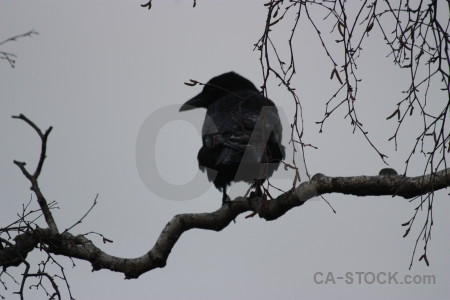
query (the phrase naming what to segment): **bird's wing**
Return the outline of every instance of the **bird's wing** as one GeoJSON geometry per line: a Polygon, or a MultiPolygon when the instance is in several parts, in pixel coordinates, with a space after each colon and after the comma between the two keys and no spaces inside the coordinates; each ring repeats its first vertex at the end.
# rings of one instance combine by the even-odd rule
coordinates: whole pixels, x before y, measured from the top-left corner
{"type": "Polygon", "coordinates": [[[267,161],[267,143],[280,144],[281,140],[281,123],[279,118],[277,109],[272,102],[260,94],[253,91],[244,90],[234,94],[227,95],[215,101],[208,109],[202,131],[204,144],[207,148],[222,149],[217,154],[217,162],[222,164],[259,163],[262,161],[267,161]]]}

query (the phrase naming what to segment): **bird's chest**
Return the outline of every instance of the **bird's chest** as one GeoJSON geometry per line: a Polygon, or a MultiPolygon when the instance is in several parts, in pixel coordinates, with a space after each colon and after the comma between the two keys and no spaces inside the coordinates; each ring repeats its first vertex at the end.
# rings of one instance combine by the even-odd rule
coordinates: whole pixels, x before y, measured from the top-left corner
{"type": "Polygon", "coordinates": [[[216,111],[214,110],[208,111],[202,128],[203,144],[209,148],[214,148],[218,145],[226,145],[233,148],[242,148],[242,146],[246,144],[253,131],[253,126],[251,126],[254,122],[252,116],[239,109],[234,110],[228,110],[216,111]]]}

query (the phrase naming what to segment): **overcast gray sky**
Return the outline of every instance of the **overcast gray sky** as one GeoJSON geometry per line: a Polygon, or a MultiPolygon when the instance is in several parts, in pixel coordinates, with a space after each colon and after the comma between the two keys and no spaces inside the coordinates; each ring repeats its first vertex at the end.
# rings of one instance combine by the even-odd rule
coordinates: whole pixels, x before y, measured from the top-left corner
{"type": "MultiPolygon", "coordinates": [[[[48,145],[48,156],[39,183],[48,200],[57,200],[59,209],[53,212],[60,229],[68,228],[81,217],[99,193],[99,203],[82,224],[73,229],[73,233],[100,232],[115,243],[102,245],[101,239],[91,236],[98,246],[113,255],[124,257],[140,256],[151,248],[163,227],[177,213],[213,211],[221,205],[221,194],[211,185],[205,192],[189,201],[170,201],[148,189],[138,174],[135,155],[138,135],[146,119],[156,112],[168,119],[155,140],[157,166],[160,175],[171,184],[186,184],[198,173],[196,157],[201,140],[195,127],[186,120],[203,120],[204,110],[169,115],[165,109],[179,105],[200,91],[200,87],[188,87],[182,83],[192,78],[204,82],[216,75],[234,70],[260,86],[262,81],[257,52],[253,52],[253,45],[262,33],[265,20],[263,1],[197,1],[197,8],[192,8],[192,1],[154,1],[151,12],[141,8],[138,1],[20,1],[0,2],[0,40],[35,29],[39,35],[4,45],[1,49],[18,55],[16,69],[11,69],[5,61],[0,61],[0,138],[2,142],[0,160],[1,226],[10,223],[30,197],[29,183],[11,161],[22,160],[34,167],[39,151],[38,137],[23,122],[11,119],[12,115],[23,113],[43,129],[53,125],[48,145]]],[[[417,230],[404,239],[401,224],[410,218],[415,204],[401,198],[328,195],[327,198],[336,210],[335,215],[324,201],[316,199],[272,222],[241,217],[221,232],[194,230],[183,235],[172,251],[166,267],[146,273],[136,280],[123,280],[123,275],[104,270],[92,273],[88,263],[76,260],[74,269],[68,259],[62,258],[74,297],[78,299],[272,299],[442,299],[449,295],[450,268],[449,217],[450,205],[446,191],[436,193],[433,235],[429,250],[430,268],[416,261],[411,271],[408,270],[417,230]],[[399,276],[431,274],[437,276],[435,285],[353,284],[316,284],[313,279],[316,272],[332,272],[336,276],[344,276],[346,272],[399,272],[399,276]]],[[[339,84],[329,80],[331,68],[310,26],[301,27],[295,41],[298,74],[292,82],[304,104],[305,140],[319,148],[306,154],[310,174],[321,173],[332,176],[375,175],[384,165],[360,134],[354,134],[342,112],[329,121],[320,135],[315,121],[322,119],[325,102],[339,84]]],[[[389,157],[389,166],[402,172],[414,133],[414,123],[402,132],[401,147],[397,153],[387,139],[393,134],[395,123],[384,120],[394,109],[408,80],[385,57],[388,52],[379,35],[374,31],[359,66],[361,76],[359,115],[374,141],[389,157]]],[[[292,121],[293,100],[273,81],[268,95],[292,121]]],[[[245,186],[231,186],[230,195],[239,196],[245,186]]],[[[420,175],[422,170],[419,163],[408,171],[410,176],[420,175]]],[[[44,299],[45,295],[30,290],[28,299],[44,299]]],[[[6,278],[10,290],[0,292],[5,295],[19,288],[6,278]]],[[[277,184],[289,186],[289,179],[278,179],[277,184]]],[[[36,252],[30,259],[38,262],[42,257],[36,252]]],[[[202,186],[208,186],[205,174],[202,186]]]]}

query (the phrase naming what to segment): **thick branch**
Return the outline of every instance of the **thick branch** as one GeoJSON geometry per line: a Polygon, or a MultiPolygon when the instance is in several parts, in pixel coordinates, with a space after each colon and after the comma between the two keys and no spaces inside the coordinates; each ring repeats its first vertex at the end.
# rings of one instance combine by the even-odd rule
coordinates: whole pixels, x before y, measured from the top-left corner
{"type": "Polygon", "coordinates": [[[359,196],[379,196],[386,195],[399,196],[408,199],[442,189],[450,186],[450,168],[432,174],[415,177],[407,177],[395,174],[383,174],[384,170],[388,172],[392,169],[383,169],[380,176],[333,177],[329,177],[318,174],[313,178],[316,183],[316,186],[320,194],[331,193],[338,193],[349,194],[359,196]]]}
{"type": "Polygon", "coordinates": [[[109,255],[102,251],[83,235],[74,236],[68,232],[61,234],[55,234],[47,229],[36,229],[29,233],[17,236],[15,240],[28,241],[26,249],[19,249],[19,242],[14,246],[15,250],[4,251],[12,247],[7,247],[0,251],[0,265],[7,266],[19,264],[31,249],[30,244],[36,246],[39,242],[48,252],[89,261],[92,265],[94,270],[106,269],[124,273],[127,279],[136,278],[142,274],[153,269],[164,267],[172,249],[182,234],[193,228],[219,231],[228,226],[239,214],[249,211],[258,211],[259,216],[267,220],[273,220],[283,215],[292,208],[300,206],[308,200],[316,196],[328,193],[340,193],[360,196],[389,195],[410,198],[448,187],[450,186],[450,168],[431,175],[412,177],[406,177],[399,175],[392,169],[383,169],[378,176],[330,177],[320,174],[315,175],[311,181],[300,184],[296,189],[282,194],[275,199],[263,203],[260,198],[237,198],[232,202],[211,213],[183,214],[177,215],[165,226],[152,249],[140,257],[128,259],[109,255]],[[13,261],[14,253],[17,253],[14,264],[13,261]]]}

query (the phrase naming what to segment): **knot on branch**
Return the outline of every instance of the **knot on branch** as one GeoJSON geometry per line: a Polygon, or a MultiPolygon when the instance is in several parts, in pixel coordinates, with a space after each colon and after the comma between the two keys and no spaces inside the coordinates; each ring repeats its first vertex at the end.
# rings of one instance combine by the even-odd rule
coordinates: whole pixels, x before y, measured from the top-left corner
{"type": "Polygon", "coordinates": [[[397,171],[391,168],[384,168],[380,170],[379,175],[384,176],[389,176],[398,175],[397,171]]]}

